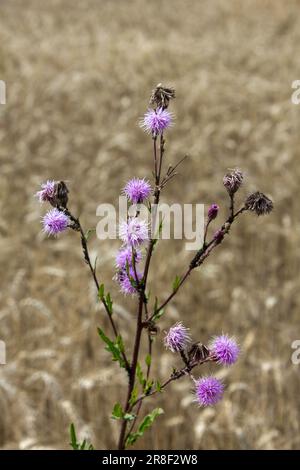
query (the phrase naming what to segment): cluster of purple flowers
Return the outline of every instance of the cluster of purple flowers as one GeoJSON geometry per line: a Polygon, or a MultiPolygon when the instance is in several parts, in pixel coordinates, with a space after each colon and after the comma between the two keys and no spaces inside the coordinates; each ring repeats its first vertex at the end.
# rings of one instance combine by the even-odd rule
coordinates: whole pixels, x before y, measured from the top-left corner
{"type": "MultiPolygon", "coordinates": [[[[223,334],[219,336],[214,337],[210,344],[207,360],[214,361],[223,366],[229,366],[234,364],[238,358],[240,350],[238,345],[235,339],[223,334]]],[[[215,405],[222,398],[224,390],[224,385],[220,380],[213,376],[206,376],[195,380],[195,387],[194,391],[195,395],[195,401],[201,406],[208,406],[215,405]]],[[[186,360],[188,361],[189,355],[188,347],[191,340],[188,330],[180,321],[170,328],[168,332],[166,332],[164,340],[165,346],[173,352],[181,353],[185,354],[187,352],[186,360]]]]}
{"type": "MultiPolygon", "coordinates": [[[[133,217],[129,217],[126,221],[121,221],[119,228],[119,235],[124,244],[116,255],[116,264],[118,271],[115,277],[120,286],[121,292],[132,295],[136,294],[138,290],[138,286],[142,279],[142,275],[138,269],[138,265],[142,259],[141,245],[148,239],[148,224],[142,219],[137,216],[133,217]]],[[[146,201],[151,194],[152,190],[150,183],[144,179],[134,178],[127,182],[123,190],[129,202],[133,204],[140,204],[146,201]]]]}

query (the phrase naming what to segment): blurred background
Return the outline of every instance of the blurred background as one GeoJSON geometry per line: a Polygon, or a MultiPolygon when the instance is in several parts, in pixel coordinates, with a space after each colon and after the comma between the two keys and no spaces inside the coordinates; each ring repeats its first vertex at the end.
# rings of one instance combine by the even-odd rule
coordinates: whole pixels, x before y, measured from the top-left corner
{"type": "MultiPolygon", "coordinates": [[[[160,405],[165,411],[148,434],[136,444],[136,448],[161,449],[299,449],[299,366],[291,364],[292,342],[300,338],[299,311],[299,183],[300,107],[291,103],[292,81],[300,79],[297,46],[300,40],[299,1],[235,0],[188,0],[184,1],[50,0],[0,0],[0,79],[7,83],[7,105],[0,105],[0,338],[7,344],[7,364],[0,367],[0,448],[69,448],[69,422],[75,422],[80,438],[88,437],[96,448],[113,448],[118,434],[118,424],[109,417],[114,403],[125,399],[126,378],[113,363],[96,334],[97,325],[109,332],[103,310],[95,304],[96,294],[83,259],[77,234],[71,231],[54,240],[41,234],[40,218],[47,208],[41,208],[34,196],[41,182],[50,179],[66,179],[70,190],[70,209],[80,216],[85,228],[97,225],[96,208],[102,202],[116,204],[123,184],[132,176],[151,178],[152,162],[151,139],[139,129],[137,122],[146,110],[151,90],[159,82],[176,87],[177,99],[171,104],[177,123],[167,135],[166,163],[175,163],[188,152],[189,158],[164,193],[164,202],[218,203],[221,207],[220,222],[226,215],[228,200],[221,181],[228,168],[239,167],[247,174],[245,184],[238,194],[241,201],[250,191],[259,189],[274,199],[275,211],[266,218],[245,214],[222,245],[190,280],[168,308],[155,341],[153,378],[167,378],[178,360],[162,346],[163,331],[180,319],[190,328],[194,339],[207,343],[212,335],[227,332],[238,337],[243,352],[237,365],[227,370],[207,365],[195,374],[214,372],[227,383],[225,398],[214,408],[200,409],[193,404],[189,379],[174,382],[165,393],[149,400],[143,412],[160,405]]],[[[100,242],[95,236],[90,243],[92,256],[99,255],[98,272],[114,298],[116,314],[128,348],[132,346],[135,317],[135,301],[121,296],[113,280],[114,258],[119,242],[100,242]]],[[[151,289],[162,300],[169,294],[174,276],[183,273],[191,255],[180,241],[161,241],[156,252],[150,277],[151,289]]]]}

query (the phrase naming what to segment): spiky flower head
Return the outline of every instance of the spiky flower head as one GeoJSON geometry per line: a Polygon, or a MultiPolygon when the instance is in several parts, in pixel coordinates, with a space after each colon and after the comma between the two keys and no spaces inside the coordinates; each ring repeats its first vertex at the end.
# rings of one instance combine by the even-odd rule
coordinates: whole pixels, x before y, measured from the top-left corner
{"type": "Polygon", "coordinates": [[[257,192],[250,194],[247,198],[245,202],[245,208],[248,210],[255,212],[258,216],[263,215],[269,214],[273,209],[273,202],[264,194],[258,191],[257,192]]]}
{"type": "Polygon", "coordinates": [[[153,109],[148,109],[148,110],[144,117],[141,121],[141,127],[147,132],[153,135],[154,137],[160,134],[170,126],[172,122],[172,114],[167,110],[160,107],[155,110],[153,109]]]}
{"type": "Polygon", "coordinates": [[[119,229],[119,235],[122,240],[128,245],[133,246],[131,247],[136,247],[143,243],[144,241],[148,239],[148,224],[144,220],[134,217],[128,219],[128,221],[121,221],[119,229]]]}
{"type": "Polygon", "coordinates": [[[219,402],[222,398],[224,390],[224,386],[222,382],[213,376],[207,376],[199,379],[195,382],[195,401],[201,406],[212,406],[219,402]]]}
{"type": "Polygon", "coordinates": [[[233,170],[226,174],[223,179],[223,183],[229,194],[231,196],[239,189],[242,184],[243,180],[243,173],[238,169],[233,169],[233,170]]]}
{"type": "Polygon", "coordinates": [[[181,322],[177,322],[177,323],[173,325],[165,335],[164,342],[165,346],[173,352],[179,352],[185,349],[189,342],[190,342],[189,329],[184,326],[181,322]]]}
{"type": "Polygon", "coordinates": [[[151,192],[151,187],[150,183],[143,178],[144,179],[134,178],[130,180],[129,180],[125,186],[123,191],[126,196],[131,203],[138,204],[143,202],[150,196],[151,192]]]}
{"type": "Polygon", "coordinates": [[[165,109],[168,107],[170,100],[175,98],[175,89],[170,87],[165,87],[160,83],[159,83],[152,92],[150,99],[150,103],[149,104],[159,108],[165,109]]]}
{"type": "Polygon", "coordinates": [[[67,229],[70,221],[68,217],[64,212],[60,211],[56,208],[52,209],[46,213],[46,215],[42,218],[43,230],[46,234],[56,236],[60,233],[67,229]]]}
{"type": "Polygon", "coordinates": [[[120,269],[126,269],[128,265],[129,266],[132,266],[132,263],[133,259],[136,264],[140,262],[142,258],[142,255],[139,249],[134,249],[130,246],[126,246],[126,247],[121,248],[118,252],[116,256],[116,266],[120,269]]]}
{"type": "Polygon", "coordinates": [[[142,274],[136,269],[132,267],[130,267],[127,273],[126,269],[119,271],[115,279],[116,279],[119,284],[122,293],[126,295],[133,295],[137,294],[138,290],[137,287],[142,278],[142,274]]]}
{"type": "Polygon", "coordinates": [[[214,338],[210,346],[211,354],[214,359],[220,364],[227,366],[234,364],[237,360],[240,350],[238,345],[235,339],[223,334],[214,338]]]}
{"type": "Polygon", "coordinates": [[[41,190],[36,193],[35,195],[39,200],[40,203],[48,202],[52,203],[55,197],[56,187],[56,182],[53,180],[47,180],[46,183],[42,183],[41,186],[41,190]]]}
{"type": "Polygon", "coordinates": [[[219,211],[219,207],[218,205],[214,203],[213,205],[212,203],[208,210],[208,219],[211,220],[215,219],[217,216],[219,211]]]}

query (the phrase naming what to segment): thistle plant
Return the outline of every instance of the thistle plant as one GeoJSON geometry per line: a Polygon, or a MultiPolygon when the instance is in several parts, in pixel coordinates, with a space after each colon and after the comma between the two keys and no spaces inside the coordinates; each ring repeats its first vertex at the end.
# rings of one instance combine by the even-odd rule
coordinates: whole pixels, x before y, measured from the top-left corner
{"type": "MultiPolygon", "coordinates": [[[[222,367],[232,366],[238,359],[240,349],[235,339],[226,334],[213,336],[208,346],[192,338],[192,331],[184,325],[184,312],[181,312],[182,320],[170,326],[161,340],[169,352],[178,356],[182,365],[178,368],[174,368],[168,377],[158,379],[152,376],[153,349],[158,337],[158,325],[163,314],[167,322],[167,308],[174,298],[182,290],[185,283],[192,278],[193,271],[200,269],[213,250],[223,243],[226,236],[230,234],[231,227],[244,213],[253,212],[259,216],[270,213],[273,207],[272,201],[260,191],[250,194],[238,207],[237,194],[244,181],[243,172],[238,169],[232,169],[223,177],[223,184],[228,194],[228,214],[226,220],[216,226],[219,215],[219,205],[214,203],[209,206],[204,228],[203,242],[191,259],[183,274],[176,277],[169,295],[161,301],[149,294],[150,290],[148,279],[160,233],[153,234],[147,222],[140,218],[140,204],[146,204],[151,215],[155,218],[155,208],[160,202],[162,193],[168,183],[176,176],[178,168],[184,158],[164,171],[165,149],[165,141],[168,130],[173,123],[174,117],[168,108],[175,97],[175,91],[171,88],[166,88],[159,84],[152,92],[149,107],[140,123],[141,128],[147,132],[152,143],[153,159],[153,181],[144,178],[132,178],[124,187],[123,194],[127,197],[129,204],[135,207],[135,214],[129,216],[121,222],[118,231],[121,245],[116,257],[114,278],[121,292],[132,297],[132,317],[135,323],[134,340],[132,350],[124,342],[119,320],[115,313],[112,297],[101,282],[99,273],[96,267],[91,261],[88,244],[90,231],[85,232],[78,217],[74,216],[69,207],[69,190],[63,181],[46,181],[36,195],[41,204],[47,203],[52,207],[42,219],[43,229],[46,234],[55,237],[69,229],[79,234],[84,259],[88,267],[97,290],[98,301],[102,303],[111,328],[111,333],[105,333],[102,328],[98,328],[98,334],[112,358],[124,371],[127,377],[127,389],[125,397],[120,396],[120,402],[116,403],[112,411],[112,418],[119,421],[120,427],[117,448],[122,450],[134,444],[163,412],[161,408],[155,408],[147,416],[142,416],[143,403],[155,395],[165,392],[173,381],[183,379],[191,381],[194,395],[194,401],[200,406],[214,406],[221,400],[225,390],[225,384],[212,375],[202,376],[198,374],[202,364],[213,362],[222,367]],[[147,353],[142,357],[144,349],[141,345],[145,342],[147,353]]],[[[71,424],[71,444],[74,449],[87,448],[87,444],[77,442],[75,427],[71,424]]]]}

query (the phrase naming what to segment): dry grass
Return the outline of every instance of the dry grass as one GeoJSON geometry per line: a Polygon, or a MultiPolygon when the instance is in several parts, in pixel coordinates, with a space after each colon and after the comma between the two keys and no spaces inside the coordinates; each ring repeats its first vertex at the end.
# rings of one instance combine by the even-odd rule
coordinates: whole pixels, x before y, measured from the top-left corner
{"type": "MultiPolygon", "coordinates": [[[[154,402],[167,412],[139,445],[144,448],[223,449],[299,448],[299,367],[291,365],[291,342],[299,337],[299,222],[297,198],[300,176],[298,159],[300,108],[290,103],[291,82],[297,78],[296,47],[300,40],[299,2],[223,0],[149,1],[86,0],[0,1],[0,79],[7,81],[7,106],[0,106],[0,214],[0,339],[7,341],[7,364],[0,369],[0,447],[5,448],[68,447],[68,426],[71,421],[100,448],[113,447],[118,427],[108,416],[113,403],[124,396],[124,378],[110,362],[96,335],[96,325],[105,323],[102,310],[95,309],[95,294],[82,259],[76,234],[71,233],[54,242],[40,235],[40,209],[32,196],[41,180],[48,178],[68,179],[74,212],[81,213],[86,227],[96,225],[95,208],[101,202],[116,202],[119,191],[129,175],[143,176],[151,172],[150,142],[135,124],[144,110],[149,91],[157,81],[174,84],[178,97],[173,107],[178,121],[169,136],[167,158],[173,162],[189,151],[190,157],[177,180],[166,189],[166,200],[226,204],[221,178],[228,167],[239,166],[248,174],[248,189],[260,189],[272,195],[277,208],[267,220],[246,216],[223,245],[169,307],[161,329],[180,318],[192,329],[194,336],[206,342],[211,335],[225,330],[239,337],[244,352],[237,366],[225,373],[228,387],[225,399],[214,409],[198,410],[191,402],[188,381],[179,382],[154,402]]],[[[189,258],[178,242],[162,242],[157,253],[154,286],[162,299],[168,292],[174,275],[182,271],[189,258]]],[[[113,258],[117,245],[93,241],[93,252],[100,255],[99,271],[113,291],[113,258]]],[[[114,297],[120,309],[120,321],[130,345],[134,318],[131,301],[114,297]]],[[[157,375],[166,376],[175,360],[160,347],[161,335],[157,337],[157,375]]]]}

